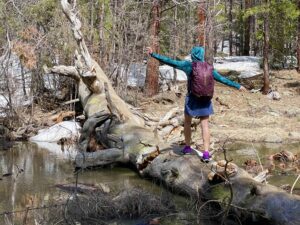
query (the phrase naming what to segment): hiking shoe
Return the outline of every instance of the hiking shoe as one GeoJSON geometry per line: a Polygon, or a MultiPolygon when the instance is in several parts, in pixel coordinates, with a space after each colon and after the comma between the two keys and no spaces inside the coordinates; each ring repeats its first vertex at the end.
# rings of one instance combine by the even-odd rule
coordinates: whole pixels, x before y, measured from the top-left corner
{"type": "Polygon", "coordinates": [[[192,152],[192,148],[191,147],[186,145],[183,149],[182,152],[184,154],[191,154],[192,152]]]}
{"type": "Polygon", "coordinates": [[[211,156],[209,152],[210,151],[204,151],[203,153],[202,160],[205,162],[209,162],[211,160],[211,156]]]}

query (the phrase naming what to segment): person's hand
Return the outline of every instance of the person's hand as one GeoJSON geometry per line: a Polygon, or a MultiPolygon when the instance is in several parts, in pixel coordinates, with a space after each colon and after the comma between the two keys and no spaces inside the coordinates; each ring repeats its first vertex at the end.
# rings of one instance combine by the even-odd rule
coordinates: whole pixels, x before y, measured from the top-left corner
{"type": "Polygon", "coordinates": [[[244,86],[241,86],[239,89],[239,91],[244,92],[248,91],[247,90],[244,86]]]}
{"type": "Polygon", "coordinates": [[[147,54],[149,54],[149,55],[153,53],[153,49],[151,47],[147,47],[146,46],[147,54]]]}

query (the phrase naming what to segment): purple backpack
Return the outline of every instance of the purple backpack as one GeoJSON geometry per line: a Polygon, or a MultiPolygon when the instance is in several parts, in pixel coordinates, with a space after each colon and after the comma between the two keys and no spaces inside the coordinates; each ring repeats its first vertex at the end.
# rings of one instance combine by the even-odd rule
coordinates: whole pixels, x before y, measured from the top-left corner
{"type": "Polygon", "coordinates": [[[190,90],[192,94],[198,97],[205,96],[213,97],[214,89],[214,87],[213,66],[209,64],[206,62],[192,62],[192,73],[190,81],[190,90]]]}

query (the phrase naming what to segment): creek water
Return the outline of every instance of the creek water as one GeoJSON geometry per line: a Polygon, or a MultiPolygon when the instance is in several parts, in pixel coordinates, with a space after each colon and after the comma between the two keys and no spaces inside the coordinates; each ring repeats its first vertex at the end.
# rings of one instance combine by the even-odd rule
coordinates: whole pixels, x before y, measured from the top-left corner
{"type": "MultiPolygon", "coordinates": [[[[243,163],[247,160],[252,159],[256,160],[259,165],[259,160],[265,168],[270,163],[269,156],[279,152],[285,150],[289,151],[296,155],[300,156],[300,143],[284,144],[262,143],[236,143],[228,146],[228,158],[233,160],[233,162],[242,167],[245,167],[243,163]]],[[[268,183],[279,187],[284,185],[288,185],[292,186],[297,177],[300,172],[300,166],[298,163],[298,171],[293,164],[285,164],[286,166],[290,166],[290,168],[286,168],[280,169],[277,162],[276,167],[270,174],[267,179],[268,183]]],[[[296,183],[294,190],[295,189],[297,193],[299,193],[300,185],[300,181],[296,183]]]]}
{"type": "MultiPolygon", "coordinates": [[[[24,209],[28,208],[46,206],[56,200],[63,199],[67,194],[56,187],[56,184],[75,183],[74,167],[70,158],[39,147],[33,143],[24,142],[22,143],[17,143],[10,149],[5,151],[0,149],[0,224],[21,224],[24,217],[24,209]],[[4,212],[9,212],[16,211],[17,213],[4,215],[4,212]]],[[[88,171],[80,174],[78,178],[79,183],[91,184],[104,183],[116,190],[120,190],[137,186],[151,193],[158,194],[165,190],[149,180],[141,179],[136,172],[127,168],[114,167],[116,168],[106,168],[88,171]]],[[[243,165],[244,160],[260,158],[263,164],[267,159],[267,156],[276,152],[286,149],[295,153],[300,153],[300,144],[288,145],[273,145],[259,144],[239,143],[230,146],[228,153],[228,157],[233,159],[236,164],[243,165]],[[256,152],[252,149],[256,148],[256,152]]],[[[269,183],[279,186],[287,184],[292,185],[297,175],[295,171],[285,172],[276,171],[268,180],[269,183]]],[[[172,195],[179,208],[184,206],[185,198],[178,196],[172,195]]],[[[139,221],[124,221],[121,223],[114,222],[114,224],[138,224],[139,221]]],[[[170,222],[164,224],[187,224],[177,221],[170,222]]],[[[300,181],[295,188],[300,190],[300,181]]]]}
{"type": "MultiPolygon", "coordinates": [[[[39,147],[34,143],[24,142],[22,143],[16,143],[11,149],[5,150],[0,150],[0,224],[6,225],[17,224],[23,224],[24,219],[27,207],[34,208],[53,205],[53,202],[68,198],[70,194],[63,191],[55,186],[57,184],[66,184],[75,183],[76,177],[73,164],[71,158],[73,154],[70,152],[58,153],[58,147],[52,144],[53,150],[39,147]],[[5,212],[12,212],[17,212],[12,214],[5,214],[5,212]]],[[[97,184],[101,183],[105,184],[112,190],[116,191],[138,187],[146,191],[158,196],[166,190],[153,182],[145,179],[141,179],[137,173],[129,168],[116,167],[114,168],[104,168],[93,170],[87,170],[78,174],[78,182],[85,184],[97,184]]],[[[145,224],[143,219],[139,220],[115,221],[108,223],[116,225],[119,224],[130,225],[145,224]]],[[[174,195],[167,193],[176,199],[176,203],[182,205],[187,200],[183,197],[174,195]]],[[[174,224],[179,222],[170,217],[167,222],[174,224]]],[[[25,224],[34,224],[32,218],[37,216],[31,215],[31,220],[25,224]]],[[[40,209],[38,213],[43,213],[40,209]]],[[[34,213],[33,211],[28,213],[34,213]]]]}

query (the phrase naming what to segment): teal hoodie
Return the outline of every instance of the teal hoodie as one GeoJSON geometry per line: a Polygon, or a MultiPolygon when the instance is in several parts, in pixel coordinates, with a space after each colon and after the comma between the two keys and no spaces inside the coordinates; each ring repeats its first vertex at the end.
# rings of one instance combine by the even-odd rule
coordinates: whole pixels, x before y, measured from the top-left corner
{"type": "MultiPolygon", "coordinates": [[[[192,73],[192,62],[187,60],[174,60],[168,57],[164,56],[154,53],[152,53],[151,56],[156,59],[163,63],[180,70],[184,71],[186,74],[188,79],[189,79],[192,73]]],[[[240,89],[241,85],[226,78],[222,76],[215,70],[213,72],[213,76],[215,80],[228,86],[235,87],[235,88],[240,89]]],[[[192,48],[191,53],[191,58],[193,62],[195,61],[199,61],[203,62],[204,60],[204,54],[205,52],[203,47],[202,47],[197,46],[192,48]]]]}

